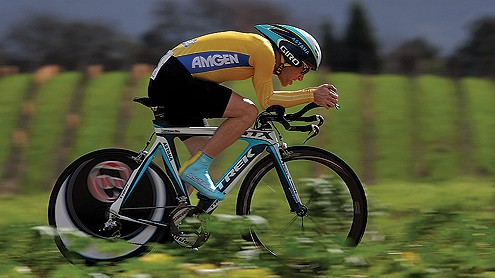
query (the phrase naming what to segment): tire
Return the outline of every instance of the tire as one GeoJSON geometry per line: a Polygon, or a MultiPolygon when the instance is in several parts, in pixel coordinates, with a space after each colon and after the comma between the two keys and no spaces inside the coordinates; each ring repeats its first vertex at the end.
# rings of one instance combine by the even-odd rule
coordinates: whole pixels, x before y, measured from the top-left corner
{"type": "MultiPolygon", "coordinates": [[[[147,250],[145,244],[150,241],[157,241],[169,235],[168,230],[126,221],[120,221],[119,238],[125,240],[115,240],[116,235],[115,231],[109,232],[100,231],[107,220],[107,212],[110,206],[118,196],[133,170],[137,168],[139,164],[132,158],[138,154],[131,151],[119,149],[102,149],[82,156],[67,167],[56,181],[50,197],[48,212],[48,220],[50,225],[56,229],[57,233],[55,241],[62,254],[71,261],[75,259],[82,259],[88,262],[109,261],[116,261],[131,257],[136,256],[147,250]]],[[[169,180],[159,167],[152,163],[132,193],[122,206],[122,214],[129,217],[166,222],[172,205],[175,199],[169,188],[169,180]],[[129,209],[141,207],[144,209],[129,209]]]]}
{"type": "Polygon", "coordinates": [[[343,161],[334,155],[322,149],[301,146],[289,148],[282,154],[295,184],[303,205],[307,208],[307,214],[299,217],[295,212],[291,212],[275,168],[275,163],[270,156],[265,157],[254,166],[246,176],[239,192],[236,211],[238,215],[253,215],[260,216],[266,220],[266,225],[251,227],[249,232],[242,237],[251,241],[258,247],[265,249],[271,253],[278,256],[290,251],[285,250],[289,240],[293,241],[294,237],[308,239],[319,247],[325,247],[328,251],[336,246],[357,246],[364,233],[367,220],[367,203],[364,190],[358,178],[351,168],[343,161]]]}

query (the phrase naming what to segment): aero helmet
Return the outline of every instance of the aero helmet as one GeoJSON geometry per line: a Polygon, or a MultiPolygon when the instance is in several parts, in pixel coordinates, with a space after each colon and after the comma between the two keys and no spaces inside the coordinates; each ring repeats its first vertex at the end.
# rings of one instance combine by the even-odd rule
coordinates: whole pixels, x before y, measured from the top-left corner
{"type": "Polygon", "coordinates": [[[264,36],[282,53],[286,62],[293,66],[302,66],[301,62],[303,62],[309,66],[313,70],[317,70],[321,61],[321,51],[318,43],[315,38],[305,31],[299,28],[287,25],[273,24],[260,24],[253,27],[258,30],[264,36]]]}

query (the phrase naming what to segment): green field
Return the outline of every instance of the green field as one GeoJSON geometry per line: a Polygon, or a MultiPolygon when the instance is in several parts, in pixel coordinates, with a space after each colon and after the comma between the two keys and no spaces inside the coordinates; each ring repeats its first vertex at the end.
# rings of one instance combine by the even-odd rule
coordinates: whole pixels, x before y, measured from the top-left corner
{"type": "Polygon", "coordinates": [[[6,166],[9,149],[11,149],[13,141],[12,137],[18,121],[21,114],[24,96],[30,85],[32,75],[26,74],[11,76],[0,79],[0,116],[1,120],[0,137],[0,166],[3,170],[6,166]]]}
{"type": "Polygon", "coordinates": [[[35,100],[36,111],[34,113],[34,117],[29,136],[33,139],[30,143],[27,151],[25,168],[29,170],[22,180],[26,190],[37,190],[41,189],[45,190],[51,187],[45,183],[41,187],[38,185],[41,181],[54,180],[53,176],[56,171],[54,163],[47,164],[47,159],[53,159],[53,154],[57,152],[57,148],[62,144],[64,135],[64,128],[69,108],[70,101],[78,83],[81,78],[81,74],[73,72],[60,74],[47,82],[37,94],[35,100]]]}
{"type": "MultiPolygon", "coordinates": [[[[318,74],[312,73],[307,76],[303,82],[296,82],[291,89],[297,89],[325,82],[335,84],[339,90],[341,110],[337,111],[320,109],[315,110],[326,118],[326,124],[322,127],[320,135],[309,142],[334,152],[352,166],[364,182],[374,184],[398,179],[404,181],[443,181],[465,176],[486,178],[495,175],[492,165],[495,161],[493,106],[495,99],[493,95],[494,83],[489,80],[466,78],[458,81],[438,76],[424,75],[413,78],[396,75],[363,76],[351,73],[318,74]]],[[[2,127],[0,131],[0,169],[5,176],[8,168],[7,159],[17,156],[23,170],[8,175],[16,177],[17,191],[46,190],[66,164],[83,154],[99,148],[118,147],[140,150],[152,132],[152,115],[145,107],[131,102],[132,96],[147,96],[148,76],[133,79],[128,72],[107,72],[93,78],[83,79],[80,73],[67,72],[57,76],[38,86],[31,86],[30,81],[31,75],[17,75],[0,78],[0,115],[2,119],[2,127]],[[31,119],[24,124],[25,111],[30,111],[31,119]],[[45,168],[47,160],[54,162],[45,168]],[[11,146],[21,146],[14,150],[11,146]]],[[[257,102],[250,80],[228,83],[233,89],[257,102]]],[[[290,145],[301,144],[307,138],[306,134],[284,132],[284,138],[290,145]]],[[[226,164],[234,158],[239,151],[239,147],[234,147],[222,155],[226,164]]],[[[211,120],[210,125],[217,125],[221,120],[211,120]]]]}
{"type": "Polygon", "coordinates": [[[128,76],[128,74],[123,72],[110,72],[97,77],[89,81],[87,86],[86,93],[82,101],[82,107],[81,124],[73,153],[73,159],[74,159],[90,151],[108,146],[112,146],[115,139],[115,135],[118,125],[118,118],[120,106],[123,100],[122,95],[124,92],[128,76]]]}
{"type": "MultiPolygon", "coordinates": [[[[297,261],[297,254],[309,253],[310,257],[327,266],[318,273],[311,271],[296,271],[276,260],[240,259],[238,251],[242,246],[235,232],[235,223],[221,223],[212,228],[213,238],[198,252],[156,246],[152,255],[115,265],[71,266],[61,257],[50,238],[42,237],[31,227],[47,225],[46,214],[50,188],[58,175],[68,163],[83,154],[96,149],[114,147],[140,150],[152,132],[152,114],[145,107],[131,102],[132,96],[146,96],[148,76],[133,78],[129,72],[107,72],[89,79],[78,72],[64,72],[39,85],[31,83],[31,74],[0,77],[0,172],[4,178],[0,188],[0,277],[87,277],[92,273],[104,273],[111,277],[134,277],[140,273],[147,273],[154,277],[197,277],[196,268],[225,268],[225,262],[252,267],[224,271],[213,275],[224,277],[256,277],[276,274],[285,277],[319,276],[324,277],[495,277],[495,240],[493,216],[495,197],[495,118],[493,113],[495,84],[492,80],[473,78],[454,80],[442,76],[421,75],[414,78],[397,75],[365,76],[351,73],[309,74],[302,83],[294,84],[293,89],[325,83],[335,84],[339,90],[341,110],[315,110],[327,119],[320,134],[306,143],[324,148],[334,153],[351,165],[366,186],[370,213],[368,229],[361,245],[356,249],[339,248],[321,252],[317,246],[296,245],[290,260],[297,261]],[[9,172],[12,156],[22,166],[16,172],[9,172]],[[230,239],[220,244],[219,238],[230,239]]],[[[219,178],[238,154],[244,143],[236,143],[213,162],[212,177],[219,178]]],[[[257,102],[250,80],[228,83],[233,89],[257,102]]],[[[283,132],[285,141],[291,145],[302,144],[308,134],[283,132]]],[[[217,211],[222,214],[234,214],[235,190],[217,211]]],[[[181,159],[189,156],[180,142],[181,159]]],[[[217,125],[221,120],[210,120],[211,125],[217,125]]]]}

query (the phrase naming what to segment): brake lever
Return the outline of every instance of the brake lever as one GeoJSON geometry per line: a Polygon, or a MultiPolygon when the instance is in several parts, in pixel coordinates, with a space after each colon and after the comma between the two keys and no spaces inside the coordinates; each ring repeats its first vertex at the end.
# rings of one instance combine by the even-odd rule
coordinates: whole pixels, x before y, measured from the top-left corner
{"type": "Polygon", "coordinates": [[[324,117],[318,114],[316,115],[315,115],[317,119],[318,123],[318,125],[317,123],[318,127],[323,125],[324,121],[324,117]]]}
{"type": "Polygon", "coordinates": [[[312,128],[312,132],[311,130],[309,134],[310,136],[302,143],[304,144],[312,138],[318,135],[320,130],[318,125],[312,124],[311,126],[312,128]]]}

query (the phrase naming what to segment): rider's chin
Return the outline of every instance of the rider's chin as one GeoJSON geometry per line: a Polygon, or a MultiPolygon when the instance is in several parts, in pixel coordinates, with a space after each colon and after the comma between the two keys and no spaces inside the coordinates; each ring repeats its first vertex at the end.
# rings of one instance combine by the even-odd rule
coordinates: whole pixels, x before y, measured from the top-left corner
{"type": "Polygon", "coordinates": [[[280,83],[282,87],[285,87],[291,84],[293,82],[283,79],[279,78],[280,83]]]}

